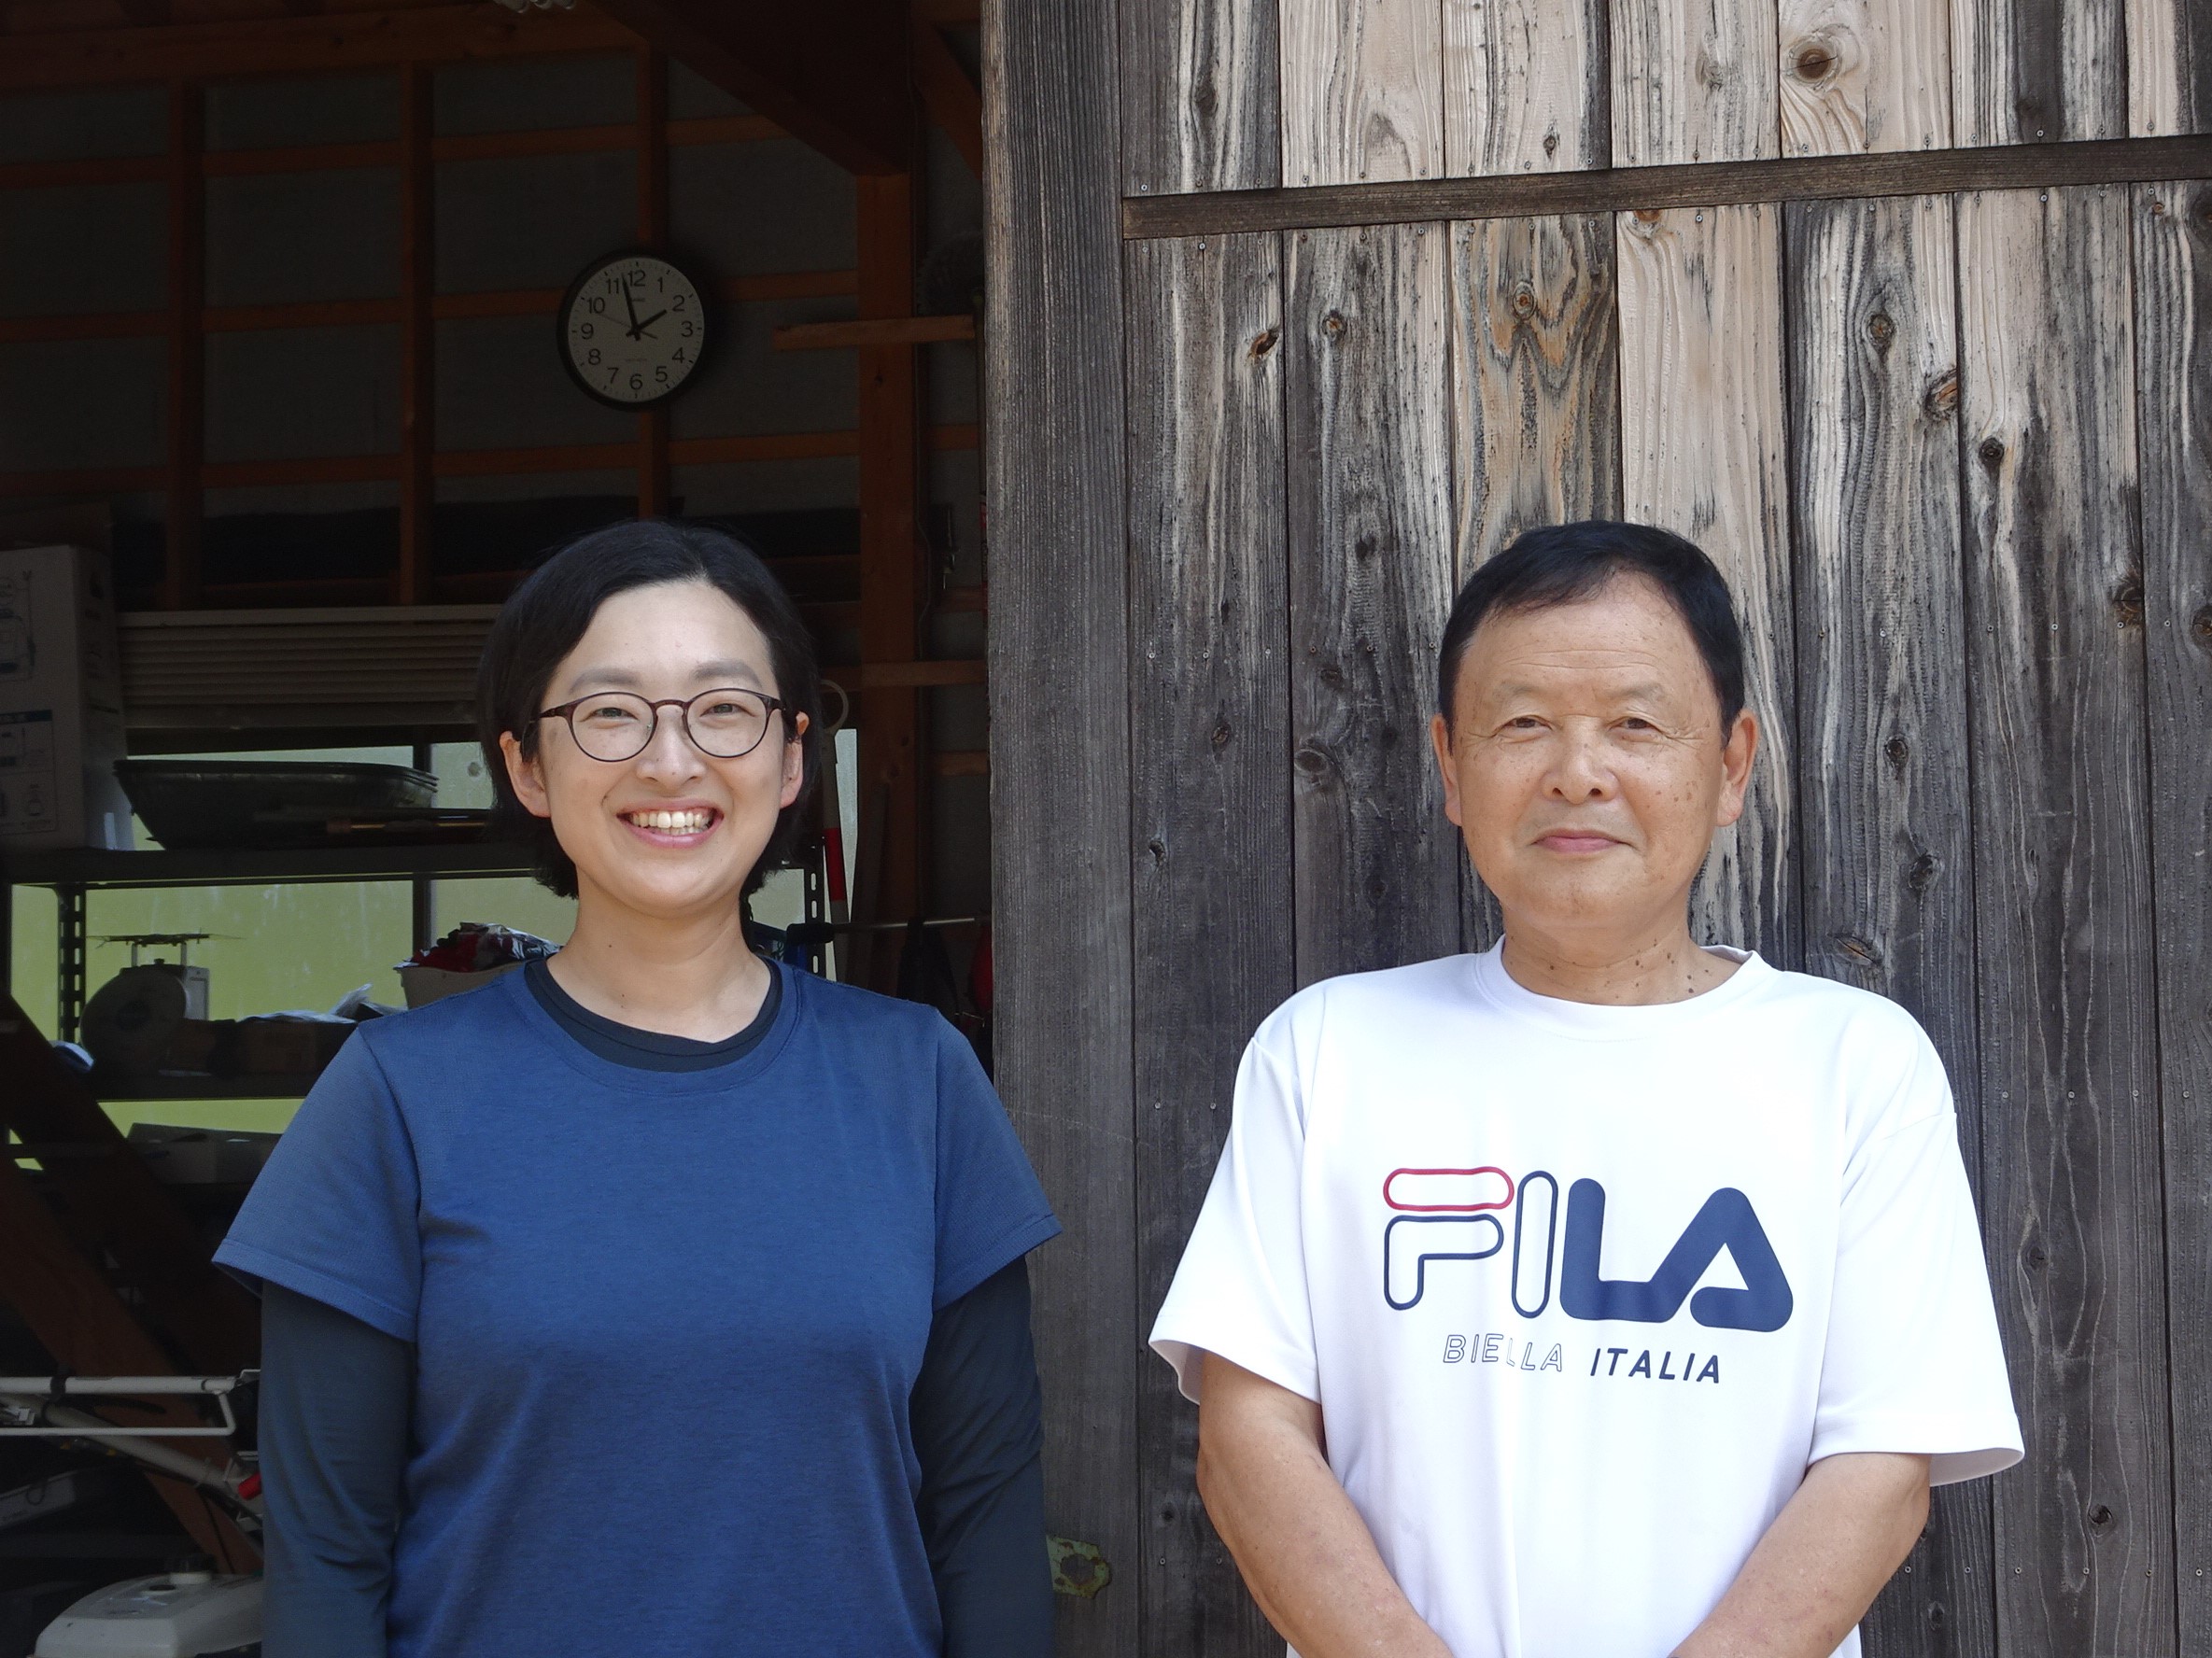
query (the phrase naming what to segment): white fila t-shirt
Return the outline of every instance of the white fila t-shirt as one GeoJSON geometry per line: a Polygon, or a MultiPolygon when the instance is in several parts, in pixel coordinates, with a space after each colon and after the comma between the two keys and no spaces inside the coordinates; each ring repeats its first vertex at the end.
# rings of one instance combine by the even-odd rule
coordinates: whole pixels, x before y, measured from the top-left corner
{"type": "Polygon", "coordinates": [[[1259,1029],[1239,1069],[1231,1136],[1151,1340],[1195,1400],[1205,1349],[1321,1405],[1330,1462],[1411,1603],[1458,1658],[1662,1658],[1709,1614],[1814,1460],[1848,1452],[1930,1453],[1936,1483],[1988,1475],[2019,1460],[2022,1446],[1947,1083],[1938,1057],[1911,1016],[1882,998],[1722,949],[1742,964],[1724,984],[1681,1004],[1608,1007],[1538,997],[1512,981],[1495,950],[1318,983],[1290,999],[1259,1029]]]}

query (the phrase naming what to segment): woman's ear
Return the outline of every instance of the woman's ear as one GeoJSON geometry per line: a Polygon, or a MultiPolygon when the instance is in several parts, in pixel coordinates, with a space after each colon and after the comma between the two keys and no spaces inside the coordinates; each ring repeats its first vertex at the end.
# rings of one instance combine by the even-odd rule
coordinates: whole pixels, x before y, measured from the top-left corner
{"type": "Polygon", "coordinates": [[[500,743],[510,784],[515,795],[526,810],[537,817],[550,819],[550,803],[539,758],[524,754],[519,739],[511,732],[502,732],[500,743]]]}
{"type": "Polygon", "coordinates": [[[804,781],[804,748],[797,739],[809,729],[810,717],[803,712],[793,716],[791,737],[783,747],[783,772],[780,801],[780,808],[789,808],[797,798],[804,781]]]}

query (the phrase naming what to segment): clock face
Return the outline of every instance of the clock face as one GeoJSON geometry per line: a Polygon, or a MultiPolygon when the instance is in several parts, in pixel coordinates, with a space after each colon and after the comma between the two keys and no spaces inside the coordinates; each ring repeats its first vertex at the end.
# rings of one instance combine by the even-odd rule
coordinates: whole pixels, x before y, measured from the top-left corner
{"type": "Polygon", "coordinates": [[[589,395],[616,407],[641,408],[672,397],[695,372],[707,341],[707,320],[697,285],[677,266],[653,254],[639,252],[612,257],[588,267],[571,288],[559,317],[563,358],[573,378],[589,395]]]}

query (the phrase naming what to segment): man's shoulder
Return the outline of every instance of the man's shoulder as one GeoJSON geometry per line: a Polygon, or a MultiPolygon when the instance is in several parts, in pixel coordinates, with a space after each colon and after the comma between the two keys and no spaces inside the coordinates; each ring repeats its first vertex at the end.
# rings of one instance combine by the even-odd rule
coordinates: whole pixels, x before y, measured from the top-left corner
{"type": "Polygon", "coordinates": [[[1471,1005],[1471,956],[1456,955],[1387,968],[1350,973],[1320,979],[1298,991],[1279,1005],[1261,1026],[1262,1035],[1274,1031],[1317,1034],[1327,1027],[1367,1026],[1376,1021],[1401,1019],[1417,1012],[1471,1005]]]}

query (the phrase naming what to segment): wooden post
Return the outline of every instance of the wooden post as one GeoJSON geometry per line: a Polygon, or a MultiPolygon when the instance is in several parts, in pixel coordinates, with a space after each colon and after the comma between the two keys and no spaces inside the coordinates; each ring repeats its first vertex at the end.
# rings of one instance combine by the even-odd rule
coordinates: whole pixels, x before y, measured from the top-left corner
{"type": "Polygon", "coordinates": [[[434,182],[431,72],[427,63],[412,63],[402,68],[402,146],[401,462],[399,485],[399,550],[395,598],[401,604],[421,603],[429,586],[435,497],[432,460],[435,444],[433,199],[434,182]]]}
{"type": "Polygon", "coordinates": [[[163,608],[186,608],[198,604],[201,586],[202,467],[204,449],[204,352],[202,328],[204,279],[203,147],[203,96],[198,84],[181,80],[170,84],[168,145],[167,330],[165,555],[162,597],[163,608]]]}
{"type": "MultiPolygon", "coordinates": [[[[866,667],[912,662],[916,656],[920,569],[915,534],[921,467],[915,350],[903,343],[859,349],[859,477],[861,528],[861,653],[866,667]]],[[[919,697],[911,687],[864,688],[859,698],[860,770],[863,792],[888,792],[881,853],[860,849],[879,871],[873,913],[858,920],[904,920],[923,905],[919,697]]],[[[857,177],[859,310],[864,318],[911,316],[917,191],[909,174],[857,177]]]]}
{"type": "MultiPolygon", "coordinates": [[[[664,251],[669,238],[668,77],[666,54],[646,46],[636,52],[637,155],[637,235],[642,247],[664,251]]],[[[669,421],[666,404],[640,411],[638,417],[639,517],[645,518],[666,515],[670,500],[669,421]]]]}

